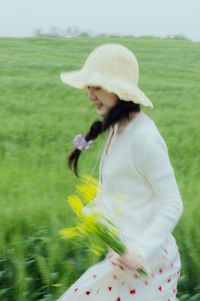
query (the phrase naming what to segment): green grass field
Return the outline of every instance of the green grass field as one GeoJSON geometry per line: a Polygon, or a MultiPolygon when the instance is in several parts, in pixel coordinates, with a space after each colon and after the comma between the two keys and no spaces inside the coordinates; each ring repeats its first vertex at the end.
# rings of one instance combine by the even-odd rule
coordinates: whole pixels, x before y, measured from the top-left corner
{"type": "MultiPolygon", "coordinates": [[[[74,192],[74,186],[80,182],[68,168],[66,158],[73,147],[72,140],[76,134],[86,132],[93,121],[100,120],[96,110],[88,99],[86,91],[78,90],[62,84],[60,80],[60,72],[81,69],[88,55],[96,46],[107,42],[120,43],[133,51],[138,59],[140,67],[140,77],[139,86],[153,102],[154,109],[141,107],[155,122],[167,144],[171,162],[173,166],[184,204],[184,213],[174,232],[180,252],[182,261],[181,275],[178,288],[178,296],[181,301],[200,301],[200,232],[199,227],[200,209],[200,142],[199,137],[200,117],[200,43],[177,39],[162,39],[150,37],[101,37],[91,38],[86,36],[73,38],[0,38],[0,174],[0,301],[29,301],[38,300],[53,301],[73,282],[77,279],[86,268],[98,260],[79,246],[75,247],[68,242],[61,240],[57,231],[68,225],[72,225],[73,215],[66,201],[68,195],[74,192]]],[[[82,154],[79,163],[79,172],[89,174],[94,166],[98,151],[106,136],[105,132],[87,152],[82,154]]],[[[98,164],[92,176],[98,179],[98,164]]]]}

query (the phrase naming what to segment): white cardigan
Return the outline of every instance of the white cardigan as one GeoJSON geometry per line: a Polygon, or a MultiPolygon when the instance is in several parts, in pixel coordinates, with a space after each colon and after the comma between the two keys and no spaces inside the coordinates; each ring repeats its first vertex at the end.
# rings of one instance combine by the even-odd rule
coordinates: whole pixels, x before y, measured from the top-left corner
{"type": "MultiPolygon", "coordinates": [[[[124,130],[116,140],[112,147],[112,142],[108,149],[108,154],[105,153],[112,131],[112,126],[107,138],[100,165],[98,193],[92,203],[85,207],[83,211],[87,212],[91,206],[99,208],[103,210],[106,217],[112,220],[119,229],[121,236],[128,248],[132,248],[136,250],[143,259],[144,263],[148,261],[172,232],[182,214],[183,208],[182,201],[171,164],[168,156],[168,152],[166,144],[159,132],[153,120],[142,111],[127,124],[124,130]]],[[[114,127],[115,131],[117,130],[117,123],[114,127]]]]}

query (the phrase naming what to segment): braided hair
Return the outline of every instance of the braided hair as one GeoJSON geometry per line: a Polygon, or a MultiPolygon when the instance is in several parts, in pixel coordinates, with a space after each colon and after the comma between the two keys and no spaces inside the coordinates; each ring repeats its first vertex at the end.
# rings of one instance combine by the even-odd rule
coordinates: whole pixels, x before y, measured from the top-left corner
{"type": "MultiPolygon", "coordinates": [[[[116,123],[123,120],[130,120],[131,113],[136,112],[141,112],[140,105],[141,104],[137,104],[132,101],[126,101],[119,99],[118,100],[117,104],[110,109],[104,117],[102,121],[95,121],[90,127],[90,129],[85,136],[85,139],[87,142],[91,140],[95,140],[99,135],[106,131],[109,127],[114,125],[116,123]]],[[[67,157],[68,163],[69,168],[72,170],[72,164],[73,166],[74,172],[77,177],[79,177],[78,172],[78,160],[81,153],[81,151],[80,150],[75,148],[71,152],[67,157]]]]}

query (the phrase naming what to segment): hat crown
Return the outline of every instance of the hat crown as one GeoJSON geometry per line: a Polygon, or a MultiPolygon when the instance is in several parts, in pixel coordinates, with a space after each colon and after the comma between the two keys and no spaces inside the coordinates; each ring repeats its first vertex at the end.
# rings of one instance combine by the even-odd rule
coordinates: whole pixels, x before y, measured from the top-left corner
{"type": "Polygon", "coordinates": [[[121,80],[131,82],[135,85],[137,85],[139,77],[139,68],[137,60],[133,53],[127,48],[119,44],[103,44],[94,49],[92,53],[88,57],[84,65],[84,69],[91,74],[96,73],[105,77],[109,80],[109,79],[114,77],[117,80],[121,80]]]}
{"type": "Polygon", "coordinates": [[[107,92],[116,94],[122,101],[132,101],[137,104],[144,104],[142,105],[153,107],[152,103],[144,93],[138,86],[139,74],[139,66],[136,58],[133,52],[121,44],[109,43],[96,47],[89,55],[82,69],[68,72],[61,72],[61,79],[64,83],[80,89],[88,90],[88,86],[97,86],[101,87],[107,92]]]}

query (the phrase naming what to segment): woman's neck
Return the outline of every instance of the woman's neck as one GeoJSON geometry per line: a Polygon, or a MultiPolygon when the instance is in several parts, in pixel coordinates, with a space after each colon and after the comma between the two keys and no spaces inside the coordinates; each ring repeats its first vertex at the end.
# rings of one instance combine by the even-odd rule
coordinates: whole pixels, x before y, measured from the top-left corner
{"type": "Polygon", "coordinates": [[[116,134],[119,135],[122,133],[125,128],[127,124],[128,124],[137,116],[142,112],[140,111],[138,112],[131,112],[129,116],[129,121],[128,119],[124,119],[119,121],[112,126],[113,130],[115,127],[116,125],[117,127],[116,134]]]}

